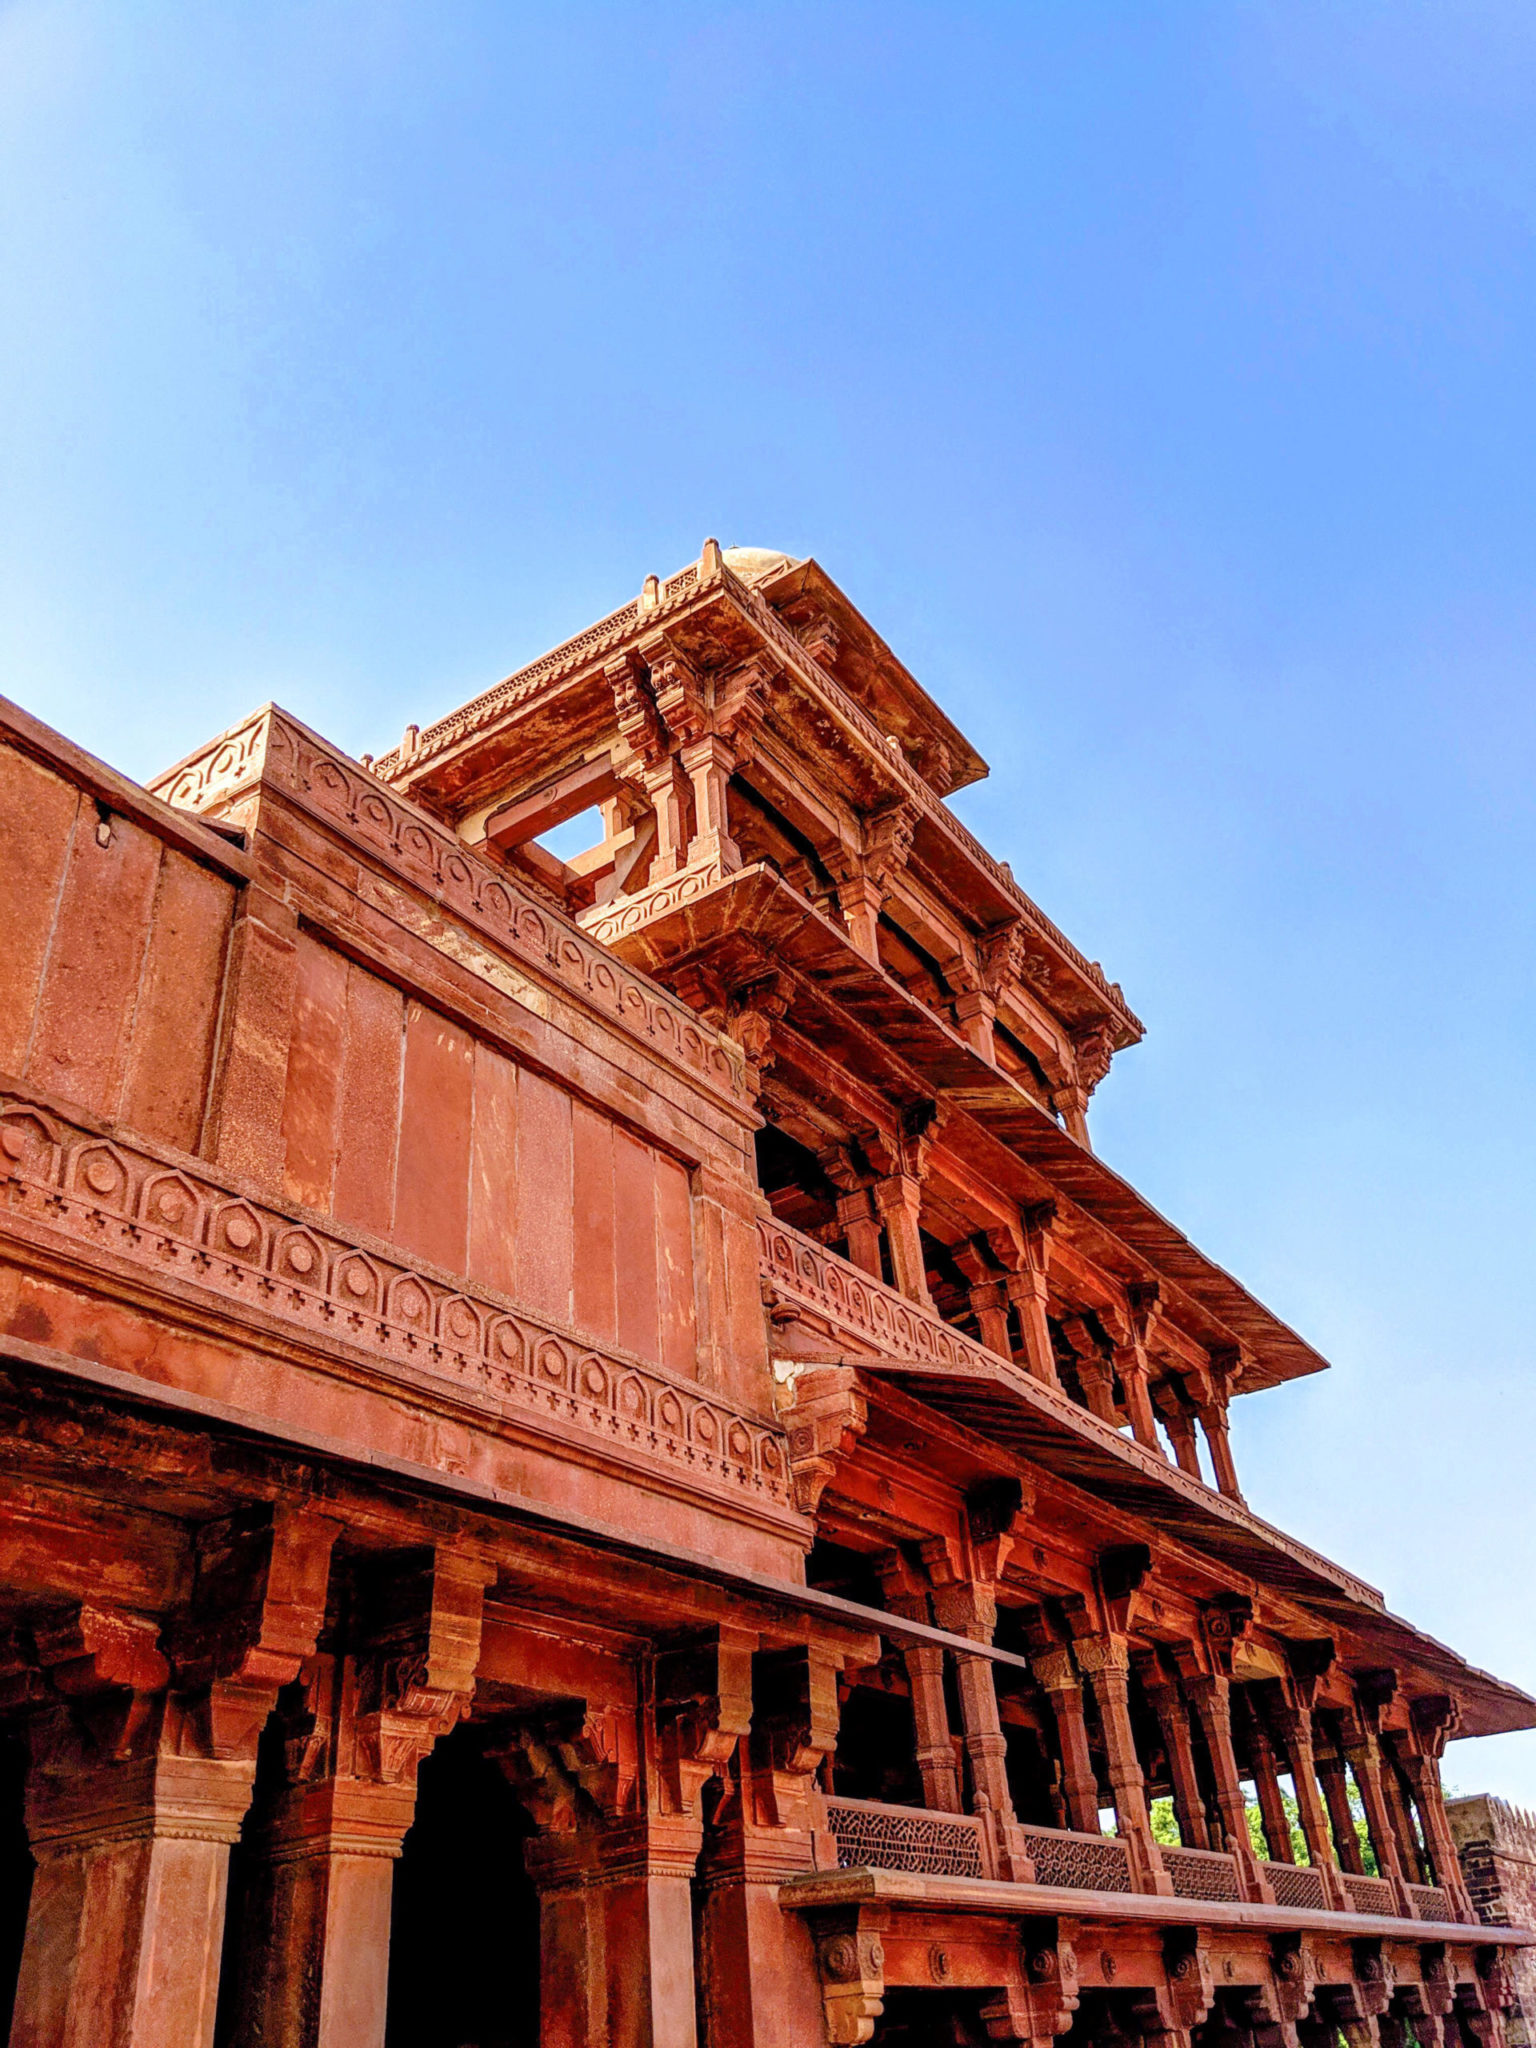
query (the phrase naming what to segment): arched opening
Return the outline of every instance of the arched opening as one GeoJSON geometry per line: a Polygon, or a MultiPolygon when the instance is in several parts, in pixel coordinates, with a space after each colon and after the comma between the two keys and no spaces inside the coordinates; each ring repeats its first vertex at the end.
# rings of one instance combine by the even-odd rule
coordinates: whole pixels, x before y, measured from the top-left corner
{"type": "Polygon", "coordinates": [[[35,1865],[28,1847],[24,1815],[24,1802],[27,1760],[22,1741],[12,1736],[0,1743],[0,2039],[9,2039],[35,1865]]]}
{"type": "Polygon", "coordinates": [[[385,2048],[536,2048],[539,2041],[539,1911],[536,1891],[523,1866],[523,1845],[533,1826],[499,1771],[483,1755],[480,1732],[467,1724],[441,1740],[420,1766],[415,1818],[394,1873],[385,2048]]]}

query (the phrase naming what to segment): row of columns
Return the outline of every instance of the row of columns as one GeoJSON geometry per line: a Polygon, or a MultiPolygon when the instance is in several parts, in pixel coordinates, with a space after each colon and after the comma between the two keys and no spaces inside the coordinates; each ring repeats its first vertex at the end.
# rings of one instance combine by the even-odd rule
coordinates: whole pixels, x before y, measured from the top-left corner
{"type": "MultiPolygon", "coordinates": [[[[1242,1501],[1229,1432],[1229,1380],[1237,1356],[1216,1355],[1206,1367],[1154,1375],[1150,1349],[1160,1306],[1156,1284],[1131,1287],[1127,1311],[1107,1305],[1096,1312],[1108,1336],[1107,1348],[1082,1314],[1066,1314],[1061,1324],[1089,1410],[1115,1429],[1123,1425],[1114,1390],[1118,1378],[1132,1435],[1144,1448],[1166,1457],[1159,1421],[1179,1467],[1204,1482],[1196,1430],[1203,1433],[1217,1490],[1242,1501]]],[[[1062,1386],[1050,1324],[1046,1239],[1054,1217],[1054,1204],[1023,1215],[1020,1230],[997,1229],[949,1248],[965,1284],[980,1343],[1060,1392],[1062,1386]]],[[[851,1263],[878,1281],[883,1279],[882,1241],[896,1290],[933,1313],[921,1232],[924,1142],[919,1140],[890,1172],[876,1176],[856,1173],[842,1148],[829,1149],[820,1160],[836,1188],[836,1223],[851,1263]]]]}
{"type": "MultiPolygon", "coordinates": [[[[490,1562],[447,1542],[349,1563],[344,1644],[320,1646],[336,1525],[301,1514],[215,1533],[203,1623],[173,1629],[90,1604],[34,1624],[24,1684],[29,1750],[25,1821],[36,1862],[10,2048],[210,2048],[220,2006],[231,1847],[240,1840],[244,1875],[223,1996],[231,2048],[382,2048],[386,2025],[393,1869],[415,1815],[419,1763],[470,1710],[490,1562]]],[[[548,2048],[698,2048],[693,1903],[696,1880],[704,1896],[701,1960],[719,2037],[746,2048],[790,2048],[818,2032],[816,1974],[805,1927],[777,1909],[777,1886],[815,1861],[811,1784],[836,1738],[838,1651],[813,1644],[766,1649],[750,1631],[720,1627],[656,1658],[644,1701],[590,1712],[578,1705],[487,1725],[487,1749],[537,1826],[525,1859],[540,1896],[541,2038],[548,2048]]]]}
{"type": "MultiPolygon", "coordinates": [[[[1182,1844],[1232,1853],[1251,1897],[1264,1898],[1264,1880],[1252,1848],[1233,1725],[1234,1680],[1186,1651],[1177,1676],[1114,1630],[1084,1629],[1068,1641],[1053,1640],[1040,1625],[1030,1643],[1030,1668],[1049,1704],[1056,1730],[1062,1804],[1071,1831],[1099,1834],[1101,1791],[1090,1747],[1085,1687],[1091,1691],[1103,1742],[1109,1800],[1139,1886],[1170,1889],[1151,1827],[1146,1780],[1132,1721],[1130,1685],[1133,1668],[1161,1732],[1182,1844]],[[1204,1795],[1194,1738],[1196,1724],[1209,1773],[1210,1801],[1204,1795]]],[[[1290,1772],[1308,1861],[1322,1873],[1331,1905],[1348,1905],[1337,1873],[1365,1874],[1350,1796],[1350,1775],[1358,1789],[1378,1869],[1398,1893],[1399,1910],[1410,1911],[1402,1886],[1421,1881],[1421,1851],[1413,1815],[1417,1811],[1430,1873],[1459,1913],[1467,1905],[1439,1782],[1437,1749],[1447,1725],[1434,1704],[1415,1715],[1407,1737],[1386,1739],[1373,1728],[1370,1709],[1339,1715],[1336,1733],[1319,1749],[1310,1699],[1316,1682],[1303,1677],[1265,1710],[1240,1686],[1245,1738],[1270,1861],[1296,1861],[1280,1772],[1290,1772]]],[[[963,1750],[969,1764],[975,1809],[995,1830],[1000,1868],[1021,1868],[1027,1860],[1007,1781],[1006,1752],[991,1659],[954,1653],[963,1750]]],[[[996,1624],[995,1582],[954,1573],[946,1544],[920,1545],[923,1570],[898,1551],[887,1554],[880,1568],[889,1610],[991,1644],[996,1624]]],[[[962,1791],[946,1701],[944,1649],[915,1643],[903,1648],[911,1695],[917,1764],[927,1807],[961,1811],[962,1791]]]]}

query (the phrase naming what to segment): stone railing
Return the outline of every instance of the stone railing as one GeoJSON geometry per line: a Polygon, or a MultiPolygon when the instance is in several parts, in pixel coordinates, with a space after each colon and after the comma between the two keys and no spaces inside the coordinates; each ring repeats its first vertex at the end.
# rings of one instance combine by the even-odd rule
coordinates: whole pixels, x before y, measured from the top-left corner
{"type": "Polygon", "coordinates": [[[1326,1881],[1322,1871],[1311,1866],[1269,1861],[1261,1864],[1261,1870],[1276,1904],[1286,1908],[1321,1911],[1330,1910],[1330,1903],[1326,1881]]]}
{"type": "Polygon", "coordinates": [[[836,1798],[827,1799],[827,1824],[836,1844],[839,1868],[873,1868],[949,1876],[979,1878],[987,1875],[980,1822],[974,1816],[836,1798]]]}
{"type": "Polygon", "coordinates": [[[1235,1859],[1227,1852],[1165,1846],[1161,1850],[1162,1861],[1172,1883],[1175,1896],[1184,1899],[1223,1902],[1239,1902],[1244,1895],[1235,1859]]]}
{"type": "Polygon", "coordinates": [[[1030,1376],[1020,1365],[983,1346],[858,1267],[785,1223],[758,1219],[761,1282],[771,1306],[774,1296],[828,1326],[833,1350],[844,1344],[849,1363],[863,1354],[873,1361],[927,1364],[1001,1374],[1024,1401],[1068,1423],[1074,1433],[1100,1445],[1191,1503],[1241,1518],[1294,1562],[1366,1606],[1383,1608],[1382,1594],[1314,1551],[1253,1516],[1250,1511],[1097,1416],[1066,1393],[1030,1376]]]}
{"type": "Polygon", "coordinates": [[[1454,1909],[1448,1893],[1440,1886],[1410,1883],[1405,1888],[1417,1918],[1435,1921],[1448,1921],[1461,1918],[1454,1909]]]}
{"type": "Polygon", "coordinates": [[[1127,1845],[1116,1838],[1028,1827],[1023,1830],[1025,1849],[1035,1868],[1035,1882],[1043,1886],[1126,1894],[1135,1888],[1127,1845]]]}
{"type": "Polygon", "coordinates": [[[758,1227],[761,1269],[764,1281],[787,1291],[813,1312],[876,1356],[950,1366],[997,1365],[999,1357],[868,1274],[787,1225],[759,1219],[758,1227]]]}

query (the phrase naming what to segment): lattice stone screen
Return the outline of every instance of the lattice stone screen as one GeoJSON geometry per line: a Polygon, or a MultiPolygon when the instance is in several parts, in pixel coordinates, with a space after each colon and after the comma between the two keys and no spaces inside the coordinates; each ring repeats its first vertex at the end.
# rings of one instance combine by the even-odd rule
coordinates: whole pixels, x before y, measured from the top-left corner
{"type": "Polygon", "coordinates": [[[1172,1881],[1175,1895],[1182,1898],[1212,1901],[1241,1901],[1241,1891],[1234,1859],[1223,1852],[1184,1848],[1164,1847],[1161,1852],[1164,1865],[1172,1881]]]}
{"type": "Polygon", "coordinates": [[[1328,1899],[1322,1872],[1312,1867],[1269,1862],[1263,1865],[1263,1870],[1273,1892],[1275,1903],[1286,1908],[1327,1911],[1328,1899]]]}
{"type": "Polygon", "coordinates": [[[979,1825],[974,1817],[887,1806],[880,1803],[828,1800],[828,1822],[837,1846],[839,1868],[867,1867],[976,1878],[984,1876],[979,1825]]]}
{"type": "Polygon", "coordinates": [[[1353,1910],[1359,1913],[1387,1917],[1395,1916],[1395,1904],[1391,1883],[1385,1879],[1349,1874],[1345,1874],[1343,1879],[1346,1895],[1353,1910]]]}
{"type": "Polygon", "coordinates": [[[1407,1888],[1410,1898],[1419,1917],[1432,1920],[1450,1920],[1453,1916],[1450,1900],[1444,1889],[1437,1886],[1410,1883],[1407,1888]]]}
{"type": "Polygon", "coordinates": [[[1062,1831],[1025,1829],[1026,1850],[1034,1864],[1037,1884],[1103,1892],[1130,1892],[1133,1888],[1127,1847],[1115,1838],[1089,1836],[1062,1831]]]}

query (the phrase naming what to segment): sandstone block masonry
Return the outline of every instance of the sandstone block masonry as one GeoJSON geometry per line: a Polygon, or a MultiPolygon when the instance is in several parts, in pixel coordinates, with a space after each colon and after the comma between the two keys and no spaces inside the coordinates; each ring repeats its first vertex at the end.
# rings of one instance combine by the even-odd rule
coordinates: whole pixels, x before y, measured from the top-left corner
{"type": "MultiPolygon", "coordinates": [[[[1536,1815],[1489,1794],[1448,1800],[1447,1813],[1464,1872],[1468,1893],[1481,1921],[1490,1925],[1518,1927],[1536,1932],[1536,1815]]],[[[1536,1961],[1530,1951],[1519,1953],[1512,1966],[1519,2004],[1507,2017],[1510,2048],[1529,2048],[1536,2034],[1536,1961]]]]}

